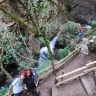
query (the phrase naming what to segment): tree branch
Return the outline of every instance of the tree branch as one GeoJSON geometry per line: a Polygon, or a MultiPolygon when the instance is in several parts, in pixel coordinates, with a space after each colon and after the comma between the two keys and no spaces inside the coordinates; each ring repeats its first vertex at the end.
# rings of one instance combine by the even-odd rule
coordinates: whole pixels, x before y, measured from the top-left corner
{"type": "Polygon", "coordinates": [[[57,76],[55,72],[54,62],[54,58],[49,45],[46,37],[46,33],[44,31],[42,32],[43,34],[42,33],[45,43],[45,44],[47,47],[50,57],[50,58],[52,62],[52,66],[54,75],[57,76]]]}
{"type": "Polygon", "coordinates": [[[47,0],[50,2],[57,6],[57,7],[59,10],[60,12],[61,9],[59,5],[53,1],[51,0],[47,0]]]}
{"type": "Polygon", "coordinates": [[[26,28],[32,33],[37,34],[37,32],[29,27],[20,20],[7,11],[0,6],[0,10],[2,11],[9,16],[16,22],[20,25],[26,28]]]}
{"type": "MultiPolygon", "coordinates": [[[[13,52],[24,58],[33,62],[34,61],[34,62],[38,62],[38,61],[32,60],[24,56],[23,56],[20,54],[14,51],[11,41],[9,39],[10,43],[9,41],[10,45],[11,49],[12,47],[13,52]]],[[[19,64],[19,60],[15,57],[16,61],[17,61],[19,66],[25,69],[30,69],[28,68],[30,67],[26,67],[19,64]]],[[[40,68],[29,68],[31,69],[38,69],[40,68]]]]}
{"type": "Polygon", "coordinates": [[[23,40],[24,44],[25,45],[27,50],[28,50],[29,54],[31,53],[31,52],[27,46],[26,42],[23,40]]]}
{"type": "MultiPolygon", "coordinates": [[[[36,24],[34,20],[32,15],[31,14],[27,14],[29,15],[31,20],[32,20],[33,25],[35,28],[38,34],[38,29],[36,24]]],[[[24,3],[20,0],[17,1],[22,5],[25,10],[27,10],[27,9],[24,3]]]]}
{"type": "Polygon", "coordinates": [[[1,2],[0,0],[0,4],[1,4],[6,0],[2,0],[1,2]]]}
{"type": "Polygon", "coordinates": [[[2,51],[0,55],[0,67],[1,69],[6,75],[10,80],[14,80],[13,79],[7,71],[3,68],[3,64],[2,63],[1,58],[3,55],[3,48],[2,51]]]}
{"type": "Polygon", "coordinates": [[[53,21],[60,13],[60,11],[58,11],[58,12],[52,19],[48,21],[49,23],[53,21]]]}
{"type": "Polygon", "coordinates": [[[13,79],[9,73],[3,68],[3,66],[2,62],[0,62],[1,68],[6,75],[10,80],[14,80],[13,79]]]}

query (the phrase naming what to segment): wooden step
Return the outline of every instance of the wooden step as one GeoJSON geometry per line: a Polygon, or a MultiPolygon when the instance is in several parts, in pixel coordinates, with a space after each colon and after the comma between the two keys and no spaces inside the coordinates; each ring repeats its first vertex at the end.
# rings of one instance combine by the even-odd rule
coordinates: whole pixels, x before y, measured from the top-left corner
{"type": "Polygon", "coordinates": [[[57,89],[55,85],[53,88],[52,86],[52,96],[57,96],[57,89]]]}
{"type": "Polygon", "coordinates": [[[93,88],[90,83],[90,82],[87,77],[86,75],[82,76],[81,75],[80,79],[83,86],[85,90],[89,96],[94,96],[94,93],[93,88]]]}

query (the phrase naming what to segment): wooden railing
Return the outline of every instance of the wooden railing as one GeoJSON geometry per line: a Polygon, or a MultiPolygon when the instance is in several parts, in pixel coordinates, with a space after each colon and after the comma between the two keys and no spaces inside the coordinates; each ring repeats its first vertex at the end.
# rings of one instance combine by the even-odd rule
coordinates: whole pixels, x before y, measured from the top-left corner
{"type": "MultiPolygon", "coordinates": [[[[55,70],[56,70],[62,66],[67,64],[65,63],[68,61],[73,57],[79,53],[80,49],[78,48],[76,49],[72,52],[67,55],[66,57],[59,61],[55,63],[54,62],[54,66],[55,70]]],[[[45,78],[50,74],[53,72],[52,66],[51,65],[49,66],[38,73],[40,77],[39,76],[39,80],[41,80],[45,78]],[[43,75],[41,74],[44,73],[43,75]]]]}
{"type": "Polygon", "coordinates": [[[61,75],[57,77],[56,76],[56,81],[57,79],[59,81],[56,85],[57,86],[61,84],[69,81],[74,79],[78,78],[78,77],[88,73],[96,69],[96,61],[86,64],[86,66],[80,68],[70,72],[63,75],[61,75]],[[63,81],[60,81],[59,80],[60,79],[62,79],[63,77],[63,81]],[[74,76],[74,74],[75,74],[75,75],[74,76]],[[67,77],[68,77],[68,78],[67,79],[67,77]]]}

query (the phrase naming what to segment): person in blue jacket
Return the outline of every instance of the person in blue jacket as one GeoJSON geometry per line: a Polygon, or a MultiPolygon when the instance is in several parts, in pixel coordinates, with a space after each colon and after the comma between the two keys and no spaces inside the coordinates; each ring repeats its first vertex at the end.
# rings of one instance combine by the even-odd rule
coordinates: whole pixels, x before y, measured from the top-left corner
{"type": "Polygon", "coordinates": [[[76,37],[77,41],[83,40],[82,39],[83,35],[82,31],[83,33],[83,29],[84,28],[80,27],[78,33],[76,37]]]}
{"type": "Polygon", "coordinates": [[[32,70],[32,72],[31,70],[32,74],[35,86],[36,94],[35,92],[34,96],[40,96],[40,92],[38,88],[39,84],[39,80],[38,79],[39,77],[36,71],[37,70],[32,70]]]}

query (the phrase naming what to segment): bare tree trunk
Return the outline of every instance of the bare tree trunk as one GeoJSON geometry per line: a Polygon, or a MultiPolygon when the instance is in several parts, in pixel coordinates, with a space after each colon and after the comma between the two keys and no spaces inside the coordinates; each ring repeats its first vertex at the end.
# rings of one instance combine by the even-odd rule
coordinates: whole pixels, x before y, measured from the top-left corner
{"type": "Polygon", "coordinates": [[[3,55],[3,48],[2,51],[0,55],[0,67],[1,69],[6,75],[10,80],[14,80],[13,79],[7,71],[3,68],[3,64],[2,63],[1,58],[3,55]]]}
{"type": "Polygon", "coordinates": [[[45,44],[48,50],[50,57],[52,63],[50,64],[52,64],[53,72],[55,76],[55,83],[59,82],[56,80],[56,76],[57,77],[55,70],[54,63],[54,57],[52,53],[48,42],[46,36],[46,34],[43,30],[43,39],[44,37],[45,44]]]}

